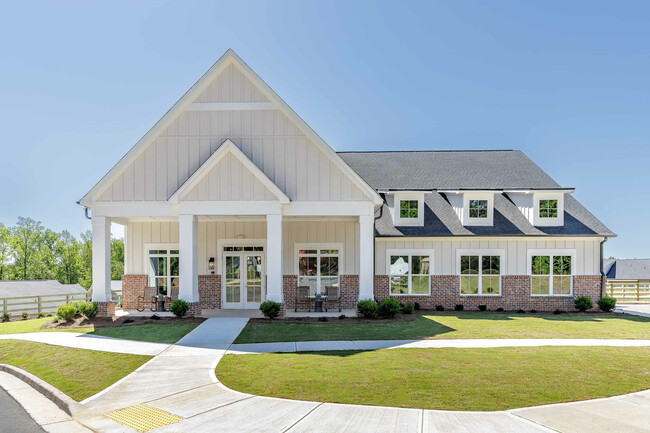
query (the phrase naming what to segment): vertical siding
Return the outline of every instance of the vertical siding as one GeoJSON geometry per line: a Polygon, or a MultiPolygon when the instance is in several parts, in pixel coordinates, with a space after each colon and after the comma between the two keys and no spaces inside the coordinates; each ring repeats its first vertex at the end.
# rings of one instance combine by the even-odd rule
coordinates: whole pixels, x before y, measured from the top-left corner
{"type": "Polygon", "coordinates": [[[420,241],[413,241],[407,239],[401,240],[376,241],[375,274],[387,274],[386,257],[386,249],[434,249],[434,273],[440,275],[453,275],[457,274],[456,265],[456,249],[501,249],[505,251],[504,264],[504,272],[510,275],[525,275],[529,274],[527,262],[529,249],[576,249],[576,262],[574,266],[575,275],[598,275],[600,271],[599,253],[600,245],[598,240],[557,240],[553,239],[545,240],[496,240],[488,238],[467,240],[462,240],[442,238],[420,241]]]}
{"type": "MultiPolygon", "coordinates": [[[[126,170],[100,197],[98,201],[142,201],[165,200],[196,170],[222,142],[229,138],[272,180],[294,201],[366,200],[366,195],[340,169],[279,110],[258,111],[236,111],[182,112],[172,123],[126,170]]],[[[268,100],[234,66],[230,66],[197,98],[195,102],[264,102],[268,100]]]]}

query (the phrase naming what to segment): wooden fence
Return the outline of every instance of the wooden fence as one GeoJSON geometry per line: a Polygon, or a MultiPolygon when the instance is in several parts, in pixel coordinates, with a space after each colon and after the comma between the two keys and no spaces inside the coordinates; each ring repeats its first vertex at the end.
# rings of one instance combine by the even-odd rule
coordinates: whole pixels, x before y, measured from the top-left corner
{"type": "Polygon", "coordinates": [[[617,299],[617,301],[624,302],[650,302],[650,282],[611,282],[606,284],[606,291],[608,295],[617,299]]]}
{"type": "Polygon", "coordinates": [[[86,300],[86,293],[76,293],[74,294],[61,294],[34,296],[18,297],[12,297],[0,298],[0,310],[3,314],[18,315],[24,312],[30,314],[37,314],[41,312],[46,313],[52,313],[56,311],[59,306],[66,304],[72,301],[81,300],[86,300]]]}

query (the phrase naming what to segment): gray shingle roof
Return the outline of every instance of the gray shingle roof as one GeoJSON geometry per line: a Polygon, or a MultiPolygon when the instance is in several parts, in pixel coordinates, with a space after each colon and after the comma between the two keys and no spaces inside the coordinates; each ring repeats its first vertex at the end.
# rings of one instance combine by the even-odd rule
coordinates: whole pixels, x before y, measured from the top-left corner
{"type": "Polygon", "coordinates": [[[15,297],[47,295],[72,294],[81,294],[86,293],[86,290],[78,284],[62,284],[55,280],[2,280],[0,283],[0,297],[15,297]]]}
{"type": "MultiPolygon", "coordinates": [[[[399,190],[491,189],[525,188],[536,189],[555,189],[561,187],[538,166],[520,151],[511,150],[487,151],[345,152],[338,153],[370,186],[378,190],[386,189],[399,190]]],[[[534,227],[504,193],[495,193],[494,226],[470,227],[463,226],[444,195],[434,191],[425,194],[425,225],[421,227],[394,227],[387,205],[383,205],[382,214],[375,224],[376,236],[387,236],[512,235],[574,235],[613,236],[613,232],[596,218],[569,194],[565,195],[565,224],[561,227],[534,227]]]]}
{"type": "Polygon", "coordinates": [[[640,280],[650,280],[650,259],[616,259],[611,265],[606,275],[608,279],[633,280],[639,279],[640,280]]]}

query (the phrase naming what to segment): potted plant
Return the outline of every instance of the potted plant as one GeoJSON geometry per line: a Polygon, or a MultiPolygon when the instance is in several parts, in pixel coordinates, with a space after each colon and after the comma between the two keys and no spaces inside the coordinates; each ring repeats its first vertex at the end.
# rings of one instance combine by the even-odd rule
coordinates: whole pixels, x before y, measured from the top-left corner
{"type": "Polygon", "coordinates": [[[317,312],[323,312],[322,306],[323,302],[322,295],[319,293],[318,292],[315,296],[315,307],[314,311],[317,312]]]}

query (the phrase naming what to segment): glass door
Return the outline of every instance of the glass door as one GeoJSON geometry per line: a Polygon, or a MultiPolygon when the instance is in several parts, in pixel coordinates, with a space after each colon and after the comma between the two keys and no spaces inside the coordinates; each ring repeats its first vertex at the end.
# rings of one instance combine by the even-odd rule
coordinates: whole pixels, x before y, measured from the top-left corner
{"type": "Polygon", "coordinates": [[[265,287],[263,261],[264,254],[256,248],[255,253],[251,247],[250,251],[245,251],[240,247],[229,247],[229,251],[224,251],[223,262],[223,271],[222,278],[223,282],[222,295],[222,308],[227,309],[258,309],[265,296],[265,287]]]}
{"type": "Polygon", "coordinates": [[[249,309],[258,309],[262,300],[262,256],[258,255],[245,255],[246,271],[245,285],[246,289],[245,297],[244,308],[249,309]]]}
{"type": "Polygon", "coordinates": [[[222,308],[243,308],[242,296],[241,295],[243,284],[241,272],[241,254],[224,255],[224,295],[222,299],[223,303],[222,308]]]}

